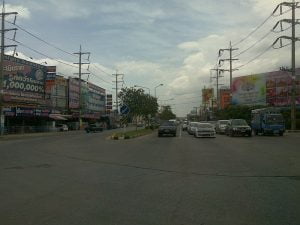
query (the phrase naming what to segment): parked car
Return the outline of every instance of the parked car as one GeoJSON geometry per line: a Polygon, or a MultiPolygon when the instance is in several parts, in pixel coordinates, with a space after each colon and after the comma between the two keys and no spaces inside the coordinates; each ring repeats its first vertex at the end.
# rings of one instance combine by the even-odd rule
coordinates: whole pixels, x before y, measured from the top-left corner
{"type": "Polygon", "coordinates": [[[252,130],[251,128],[244,119],[233,119],[229,120],[229,121],[225,131],[226,135],[230,136],[234,136],[239,135],[246,136],[246,135],[250,137],[252,136],[252,130]]]}
{"type": "Polygon", "coordinates": [[[159,126],[158,133],[158,137],[160,137],[164,135],[171,135],[175,137],[177,132],[177,127],[175,122],[171,121],[164,121],[166,122],[161,122],[163,123],[159,126]]]}
{"type": "Polygon", "coordinates": [[[182,130],[185,131],[187,130],[188,125],[188,121],[184,121],[182,124],[182,130]]]}
{"type": "Polygon", "coordinates": [[[193,135],[195,131],[197,124],[199,124],[199,122],[190,122],[187,129],[188,134],[193,135]]]}
{"type": "Polygon", "coordinates": [[[229,121],[230,120],[218,120],[216,126],[216,133],[219,134],[224,134],[225,132],[226,127],[229,121]]]}
{"type": "Polygon", "coordinates": [[[58,130],[63,132],[64,131],[68,131],[69,129],[67,125],[65,124],[61,124],[56,126],[58,127],[56,128],[60,129],[58,130]]]}
{"type": "Polygon", "coordinates": [[[217,137],[214,135],[216,134],[215,129],[213,125],[209,123],[198,123],[196,126],[196,128],[194,133],[194,137],[215,137],[213,138],[217,137]]]}
{"type": "Polygon", "coordinates": [[[103,131],[103,127],[99,125],[95,124],[89,124],[85,129],[85,130],[87,133],[94,132],[99,132],[103,131]]]}

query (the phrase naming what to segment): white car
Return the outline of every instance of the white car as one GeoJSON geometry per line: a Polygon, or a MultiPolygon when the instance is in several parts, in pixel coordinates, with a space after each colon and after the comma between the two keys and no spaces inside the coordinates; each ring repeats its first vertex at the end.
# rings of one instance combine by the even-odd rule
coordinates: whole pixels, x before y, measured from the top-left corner
{"type": "Polygon", "coordinates": [[[213,125],[209,123],[198,123],[196,126],[194,134],[195,137],[215,137],[213,138],[217,137],[214,135],[216,134],[215,129],[213,125]]]}
{"type": "Polygon", "coordinates": [[[199,124],[199,122],[190,122],[187,128],[187,130],[188,134],[193,135],[195,132],[197,124],[199,124]]]}

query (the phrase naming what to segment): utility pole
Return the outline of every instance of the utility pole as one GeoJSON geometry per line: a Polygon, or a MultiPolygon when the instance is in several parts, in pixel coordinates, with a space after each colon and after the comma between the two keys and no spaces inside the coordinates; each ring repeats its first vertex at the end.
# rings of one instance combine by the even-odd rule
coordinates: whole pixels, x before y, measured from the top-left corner
{"type": "Polygon", "coordinates": [[[296,41],[300,41],[300,38],[296,37],[295,26],[297,25],[295,24],[300,25],[300,19],[296,19],[295,16],[295,12],[297,8],[300,8],[300,6],[298,6],[299,2],[295,2],[295,0],[291,1],[293,2],[285,2],[281,3],[277,6],[273,12],[274,14],[279,8],[280,10],[280,15],[284,14],[283,13],[283,9],[282,11],[283,6],[291,8],[292,14],[292,18],[290,19],[283,19],[277,22],[275,26],[274,25],[273,30],[274,32],[278,25],[280,25],[280,31],[282,32],[284,31],[283,27],[283,23],[287,23],[291,24],[291,26],[292,32],[291,37],[287,36],[281,36],[277,38],[273,44],[273,48],[275,48],[276,49],[275,45],[279,42],[279,47],[277,47],[277,49],[285,47],[288,45],[283,45],[283,39],[290,40],[291,42],[291,73],[292,79],[291,112],[291,129],[294,130],[296,129],[296,83],[297,77],[299,80],[299,75],[296,76],[296,55],[295,53],[296,49],[295,47],[296,41]]]}
{"type": "Polygon", "coordinates": [[[291,128],[292,130],[296,130],[296,88],[295,65],[295,45],[296,41],[295,32],[295,11],[296,7],[295,0],[293,0],[292,9],[292,41],[291,39],[292,47],[292,53],[291,57],[292,63],[291,61],[292,67],[292,88],[291,105],[291,128]]]}
{"type": "Polygon", "coordinates": [[[6,16],[13,15],[15,15],[14,23],[12,24],[15,24],[17,14],[19,14],[17,12],[13,12],[5,13],[5,1],[3,0],[3,4],[1,16],[1,50],[0,69],[0,135],[1,137],[4,133],[5,123],[5,118],[3,110],[4,104],[4,98],[3,100],[4,91],[3,83],[4,77],[4,61],[5,53],[4,55],[5,48],[10,47],[16,47],[16,45],[5,45],[5,33],[9,31],[13,30],[16,32],[17,29],[15,28],[9,29],[5,29],[5,20],[6,16]]]}
{"type": "MultiPolygon", "coordinates": [[[[224,51],[228,51],[229,53],[229,59],[219,59],[219,67],[221,63],[221,62],[228,61],[229,61],[230,68],[227,71],[229,71],[230,75],[230,93],[232,93],[232,75],[233,71],[235,71],[238,69],[233,69],[232,67],[232,63],[233,61],[237,61],[239,59],[233,59],[232,56],[233,51],[237,51],[239,49],[237,48],[232,48],[232,45],[230,40],[229,48],[223,49],[219,49],[219,57],[221,57],[221,56],[224,51]]],[[[227,70],[223,70],[225,71],[227,70]]]]}
{"type": "Polygon", "coordinates": [[[122,76],[123,78],[124,74],[120,74],[119,75],[118,70],[116,70],[116,73],[111,75],[115,76],[115,82],[114,80],[115,85],[116,97],[116,111],[118,116],[119,112],[119,106],[118,95],[118,91],[119,89],[118,84],[123,82],[123,80],[121,81],[120,82],[119,77],[122,76]]]}
{"type": "Polygon", "coordinates": [[[223,69],[219,69],[218,67],[215,69],[211,69],[211,71],[216,71],[217,74],[216,77],[212,77],[210,78],[216,79],[217,94],[216,98],[217,97],[216,99],[217,103],[217,107],[219,110],[219,102],[220,104],[219,99],[220,101],[219,92],[219,86],[223,84],[221,84],[219,83],[219,79],[224,76],[220,76],[221,72],[222,72],[226,71],[223,69]]]}
{"type": "Polygon", "coordinates": [[[91,74],[89,73],[82,73],[82,65],[86,64],[90,64],[91,63],[82,62],[82,56],[84,55],[88,55],[88,59],[90,55],[90,52],[82,52],[82,48],[80,44],[80,47],[79,52],[73,53],[74,54],[79,56],[79,62],[77,63],[73,63],[79,65],[79,73],[74,73],[77,75],[79,75],[79,118],[78,116],[79,124],[79,130],[81,129],[82,123],[82,95],[81,91],[82,79],[82,75],[87,74],[91,74]]]}

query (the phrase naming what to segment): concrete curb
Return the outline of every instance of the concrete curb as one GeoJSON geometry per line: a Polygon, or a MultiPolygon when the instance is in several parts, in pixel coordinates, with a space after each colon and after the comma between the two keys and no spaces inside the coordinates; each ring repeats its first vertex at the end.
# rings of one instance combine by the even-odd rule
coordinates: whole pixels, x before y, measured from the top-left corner
{"type": "Polygon", "coordinates": [[[286,130],[287,133],[300,133],[300,130],[286,130]]]}
{"type": "Polygon", "coordinates": [[[112,135],[108,137],[108,139],[113,140],[126,140],[133,139],[146,136],[153,134],[155,132],[153,132],[145,134],[141,135],[127,136],[116,136],[112,135]]]}

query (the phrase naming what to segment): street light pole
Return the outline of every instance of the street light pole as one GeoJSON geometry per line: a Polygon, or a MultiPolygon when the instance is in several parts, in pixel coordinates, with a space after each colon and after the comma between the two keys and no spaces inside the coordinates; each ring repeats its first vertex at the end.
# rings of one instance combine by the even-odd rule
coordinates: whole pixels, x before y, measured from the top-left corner
{"type": "Polygon", "coordinates": [[[148,89],[149,93],[149,97],[151,95],[150,92],[150,88],[142,86],[136,85],[134,85],[134,87],[145,88],[143,89],[148,89]]]}
{"type": "Polygon", "coordinates": [[[159,87],[164,85],[162,84],[160,84],[154,88],[155,94],[155,99],[157,97],[156,94],[156,89],[159,87]]]}

